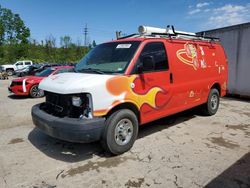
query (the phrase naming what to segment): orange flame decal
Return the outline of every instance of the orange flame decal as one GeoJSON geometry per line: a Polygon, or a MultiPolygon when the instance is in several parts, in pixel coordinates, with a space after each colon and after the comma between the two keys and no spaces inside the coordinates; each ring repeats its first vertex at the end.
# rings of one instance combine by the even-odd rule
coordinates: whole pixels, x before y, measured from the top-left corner
{"type": "MultiPolygon", "coordinates": [[[[154,108],[156,108],[156,103],[155,99],[158,92],[162,91],[162,89],[158,87],[154,87],[149,90],[146,94],[138,94],[133,91],[134,82],[137,77],[138,76],[134,75],[129,77],[125,76],[122,76],[114,77],[108,80],[106,84],[107,89],[111,94],[115,96],[119,96],[124,95],[124,99],[123,100],[127,102],[131,102],[136,105],[139,110],[141,108],[143,104],[147,104],[154,108]]],[[[97,116],[105,115],[105,113],[109,110],[107,109],[102,109],[104,110],[99,110],[94,112],[94,115],[97,116]]],[[[111,108],[120,103],[122,102],[118,100],[119,101],[114,101],[111,108]]]]}

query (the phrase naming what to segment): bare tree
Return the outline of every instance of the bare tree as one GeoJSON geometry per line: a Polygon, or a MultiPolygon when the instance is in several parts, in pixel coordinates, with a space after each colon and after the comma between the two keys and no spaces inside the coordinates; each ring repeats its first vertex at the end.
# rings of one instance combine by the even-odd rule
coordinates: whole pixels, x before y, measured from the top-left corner
{"type": "Polygon", "coordinates": [[[60,45],[65,48],[70,48],[68,47],[72,44],[72,40],[70,36],[66,35],[62,37],[60,37],[60,45]]]}

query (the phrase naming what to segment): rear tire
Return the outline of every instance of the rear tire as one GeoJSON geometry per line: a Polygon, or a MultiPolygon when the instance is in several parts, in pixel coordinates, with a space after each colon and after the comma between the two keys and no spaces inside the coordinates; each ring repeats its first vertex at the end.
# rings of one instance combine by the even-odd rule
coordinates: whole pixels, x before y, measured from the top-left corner
{"type": "Polygon", "coordinates": [[[14,74],[14,70],[10,69],[7,69],[6,71],[8,75],[9,76],[13,76],[14,74]]]}
{"type": "Polygon", "coordinates": [[[39,98],[44,96],[44,91],[38,88],[38,85],[34,85],[30,88],[30,92],[29,92],[31,97],[34,98],[39,98]]]}
{"type": "Polygon", "coordinates": [[[201,106],[202,110],[202,112],[204,115],[211,116],[215,114],[216,114],[217,111],[219,107],[220,98],[219,91],[217,90],[218,89],[212,88],[209,94],[208,99],[206,104],[205,102],[205,104],[201,106]]]}
{"type": "Polygon", "coordinates": [[[101,143],[104,149],[109,152],[115,155],[118,155],[123,153],[131,149],[137,137],[138,131],[138,121],[136,115],[130,110],[126,109],[122,109],[115,112],[108,117],[105,124],[105,129],[101,139],[101,143]]]}

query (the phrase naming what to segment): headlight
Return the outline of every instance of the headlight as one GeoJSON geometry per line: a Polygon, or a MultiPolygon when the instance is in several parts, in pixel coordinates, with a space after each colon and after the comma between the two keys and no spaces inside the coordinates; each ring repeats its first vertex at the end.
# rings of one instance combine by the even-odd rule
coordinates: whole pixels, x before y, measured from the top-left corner
{"type": "Polygon", "coordinates": [[[82,101],[81,97],[77,96],[73,96],[72,99],[72,105],[78,107],[80,107],[82,105],[82,101]]]}
{"type": "Polygon", "coordinates": [[[29,80],[27,81],[26,79],[26,84],[33,84],[34,82],[34,80],[29,80]]]}

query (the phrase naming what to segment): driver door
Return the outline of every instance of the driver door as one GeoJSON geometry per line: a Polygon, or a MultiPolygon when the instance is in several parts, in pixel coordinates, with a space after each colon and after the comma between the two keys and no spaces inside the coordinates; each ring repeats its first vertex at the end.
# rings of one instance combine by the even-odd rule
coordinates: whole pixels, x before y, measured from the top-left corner
{"type": "Polygon", "coordinates": [[[23,62],[17,62],[16,65],[17,69],[21,69],[25,66],[23,66],[23,62]]]}
{"type": "Polygon", "coordinates": [[[140,97],[138,99],[140,104],[142,104],[140,108],[141,124],[143,124],[153,120],[157,119],[166,115],[169,108],[172,108],[173,102],[171,105],[172,94],[171,90],[172,86],[171,73],[169,67],[167,55],[165,45],[165,43],[157,41],[158,42],[149,42],[145,44],[137,60],[136,64],[138,77],[135,82],[134,92],[138,93],[140,97]]]}

